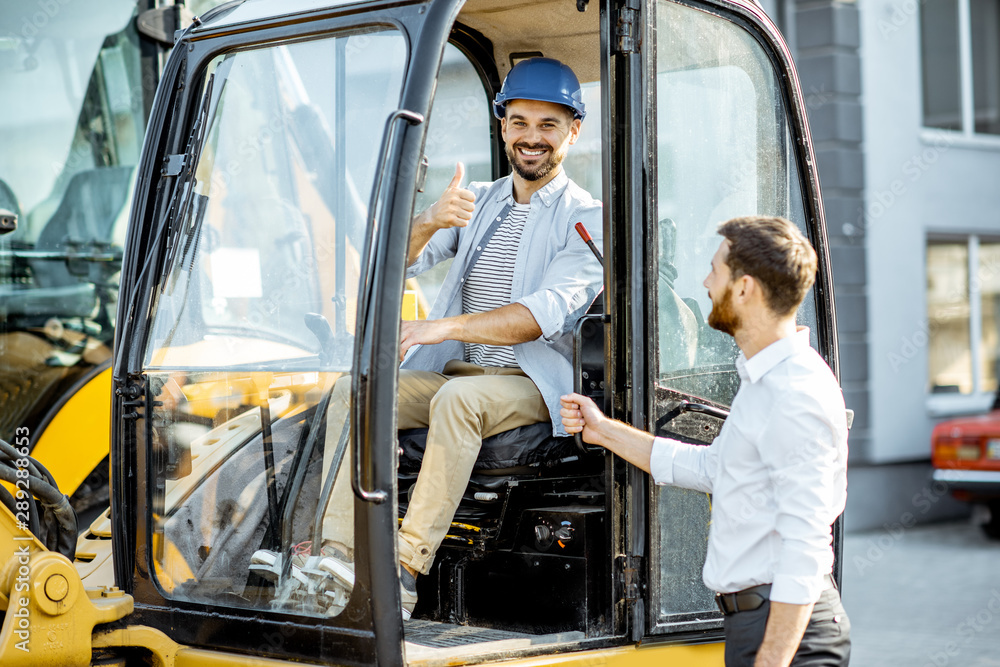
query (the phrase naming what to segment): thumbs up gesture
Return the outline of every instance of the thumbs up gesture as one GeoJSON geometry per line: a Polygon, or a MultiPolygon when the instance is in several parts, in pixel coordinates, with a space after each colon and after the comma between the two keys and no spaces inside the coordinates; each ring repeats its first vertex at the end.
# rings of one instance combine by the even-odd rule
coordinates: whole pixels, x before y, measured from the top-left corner
{"type": "Polygon", "coordinates": [[[455,174],[437,202],[425,212],[426,220],[436,229],[440,229],[452,227],[465,227],[471,219],[474,211],[475,198],[472,192],[462,187],[465,169],[463,163],[457,162],[455,174]]]}

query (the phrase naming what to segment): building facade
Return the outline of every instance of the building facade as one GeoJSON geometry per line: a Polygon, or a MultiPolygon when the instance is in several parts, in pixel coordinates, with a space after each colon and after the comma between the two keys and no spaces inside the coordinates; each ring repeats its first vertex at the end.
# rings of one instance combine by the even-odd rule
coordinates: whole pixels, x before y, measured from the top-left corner
{"type": "Polygon", "coordinates": [[[969,511],[930,480],[930,432],[940,419],[989,410],[997,390],[1000,313],[1000,0],[862,0],[856,3],[824,0],[775,0],[763,5],[783,30],[796,57],[817,151],[835,274],[842,381],[846,402],[856,415],[851,437],[847,530],[892,529],[895,524],[957,516],[969,511]]]}

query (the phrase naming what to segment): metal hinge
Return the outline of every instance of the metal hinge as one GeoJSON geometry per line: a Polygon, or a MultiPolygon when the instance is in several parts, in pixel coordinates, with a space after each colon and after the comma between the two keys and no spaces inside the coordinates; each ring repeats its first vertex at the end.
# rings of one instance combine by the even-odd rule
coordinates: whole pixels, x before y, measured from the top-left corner
{"type": "Polygon", "coordinates": [[[634,54],[639,52],[641,46],[639,32],[639,10],[628,7],[622,7],[619,11],[615,30],[616,48],[616,52],[623,54],[634,54]]]}
{"type": "Polygon", "coordinates": [[[188,153],[182,154],[173,154],[165,156],[162,163],[160,175],[164,177],[176,177],[185,171],[189,160],[188,153]]]}
{"type": "Polygon", "coordinates": [[[618,556],[616,560],[616,576],[620,584],[631,636],[633,641],[640,641],[645,634],[645,587],[643,557],[639,556],[618,556]]]}
{"type": "Polygon", "coordinates": [[[642,557],[638,556],[620,556],[616,558],[616,571],[622,585],[624,600],[630,604],[642,598],[643,580],[642,557]]]}
{"type": "Polygon", "coordinates": [[[138,378],[131,378],[123,385],[116,388],[114,393],[121,399],[122,415],[122,419],[132,420],[142,418],[146,403],[144,397],[144,381],[141,376],[138,378]],[[143,409],[143,413],[138,411],[143,409]]]}

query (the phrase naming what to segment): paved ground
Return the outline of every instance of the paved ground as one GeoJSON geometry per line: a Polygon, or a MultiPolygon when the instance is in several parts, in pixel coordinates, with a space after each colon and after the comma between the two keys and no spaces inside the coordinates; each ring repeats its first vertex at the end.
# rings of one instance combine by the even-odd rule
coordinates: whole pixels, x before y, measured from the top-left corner
{"type": "Polygon", "coordinates": [[[878,532],[849,534],[845,541],[843,574],[844,604],[852,623],[853,649],[851,667],[1000,667],[1000,541],[987,540],[980,529],[966,522],[911,527],[891,526],[878,532]]]}

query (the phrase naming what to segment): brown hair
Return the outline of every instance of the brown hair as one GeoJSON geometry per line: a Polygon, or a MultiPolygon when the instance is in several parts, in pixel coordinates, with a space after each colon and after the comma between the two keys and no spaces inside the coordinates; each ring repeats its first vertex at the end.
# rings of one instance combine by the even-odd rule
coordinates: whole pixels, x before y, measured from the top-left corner
{"type": "Polygon", "coordinates": [[[734,279],[746,275],[755,278],[762,287],[768,306],[777,316],[786,316],[797,309],[814,283],[817,269],[817,256],[811,244],[794,224],[788,220],[780,217],[750,216],[728,220],[719,225],[718,232],[730,242],[726,263],[732,272],[734,279]]]}

